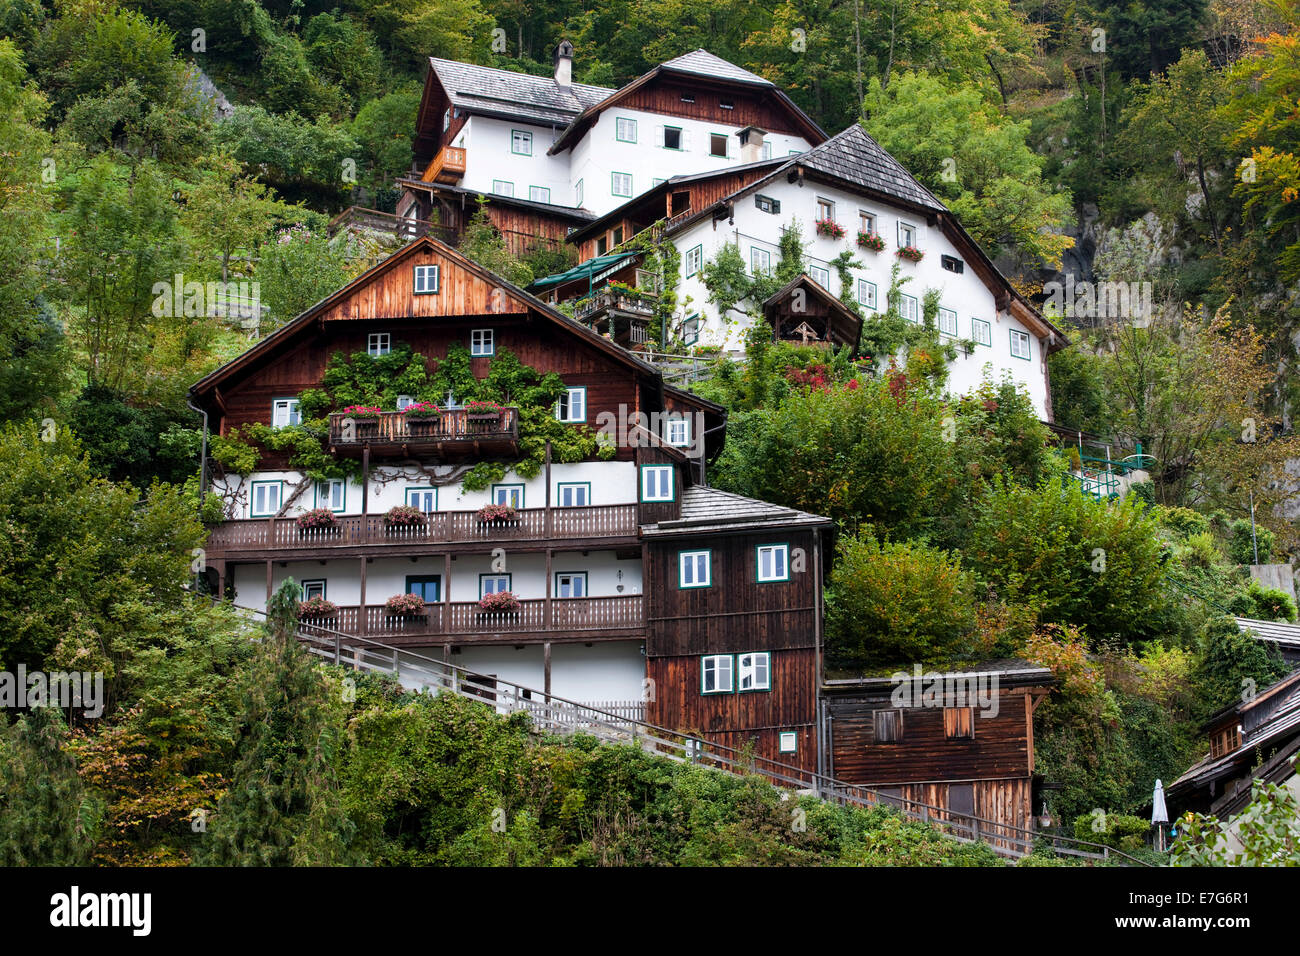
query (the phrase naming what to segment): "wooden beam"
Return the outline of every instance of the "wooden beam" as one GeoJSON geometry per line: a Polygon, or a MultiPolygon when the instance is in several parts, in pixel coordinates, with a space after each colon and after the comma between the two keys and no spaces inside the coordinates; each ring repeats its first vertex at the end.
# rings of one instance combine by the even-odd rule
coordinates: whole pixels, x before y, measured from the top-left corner
{"type": "Polygon", "coordinates": [[[363,555],[360,559],[360,573],[358,619],[358,633],[363,637],[367,631],[366,593],[367,589],[367,569],[368,559],[363,555]]]}
{"type": "Polygon", "coordinates": [[[549,641],[544,644],[544,685],[543,689],[547,699],[546,702],[549,703],[552,685],[552,645],[549,641]]]}

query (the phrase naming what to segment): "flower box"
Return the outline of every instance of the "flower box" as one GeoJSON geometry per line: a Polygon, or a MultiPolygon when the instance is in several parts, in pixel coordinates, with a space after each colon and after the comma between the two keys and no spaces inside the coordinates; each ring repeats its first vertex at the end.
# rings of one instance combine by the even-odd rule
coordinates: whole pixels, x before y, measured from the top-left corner
{"type": "Polygon", "coordinates": [[[299,618],[320,624],[337,619],[338,609],[334,603],[320,597],[314,597],[304,601],[300,601],[299,608],[299,618]]]}
{"type": "Polygon", "coordinates": [[[412,402],[402,411],[408,421],[432,419],[437,420],[441,418],[443,410],[433,402],[412,402]]]}
{"type": "Polygon", "coordinates": [[[390,508],[384,519],[386,528],[393,529],[420,527],[427,525],[428,521],[428,515],[418,508],[408,505],[401,505],[390,508]]]}
{"type": "Polygon", "coordinates": [[[314,508],[300,515],[296,519],[297,528],[301,531],[312,531],[327,532],[340,530],[336,517],[328,508],[314,508]]]}
{"type": "Polygon", "coordinates": [[[479,611],[486,614],[517,614],[521,609],[522,605],[518,598],[509,591],[502,591],[484,595],[478,603],[479,611]]]}
{"type": "Polygon", "coordinates": [[[896,254],[898,257],[915,263],[921,261],[924,257],[924,252],[916,247],[908,246],[899,248],[896,254]]]}
{"type": "Polygon", "coordinates": [[[499,422],[505,411],[505,407],[495,402],[474,400],[466,403],[464,409],[467,421],[486,422],[499,422]]]}
{"type": "Polygon", "coordinates": [[[504,525],[520,523],[517,509],[510,505],[502,504],[490,504],[478,509],[477,517],[480,524],[504,525]]]}
{"type": "Polygon", "coordinates": [[[861,248],[872,251],[879,252],[885,248],[885,240],[879,234],[860,231],[857,235],[857,245],[861,248]]]}
{"type": "Polygon", "coordinates": [[[370,419],[377,420],[384,413],[381,408],[370,406],[352,405],[344,408],[340,413],[344,416],[360,420],[363,419],[370,419]]]}
{"type": "Polygon", "coordinates": [[[846,233],[845,228],[834,220],[815,220],[815,232],[821,236],[836,239],[840,239],[844,237],[846,233]]]}
{"type": "Polygon", "coordinates": [[[427,606],[422,596],[412,593],[392,595],[386,600],[385,607],[388,616],[402,618],[427,616],[427,606]]]}

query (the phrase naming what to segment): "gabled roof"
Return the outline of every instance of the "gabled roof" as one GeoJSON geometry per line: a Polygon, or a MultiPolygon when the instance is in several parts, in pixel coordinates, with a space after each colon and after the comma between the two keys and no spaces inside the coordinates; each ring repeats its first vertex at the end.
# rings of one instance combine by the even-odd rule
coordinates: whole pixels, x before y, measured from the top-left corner
{"type": "Polygon", "coordinates": [[[769,87],[776,86],[772,82],[725,60],[701,48],[660,64],[662,70],[719,78],[769,87]]]}
{"type": "MultiPolygon", "coordinates": [[[[832,317],[838,317],[840,321],[848,326],[849,332],[836,337],[857,348],[862,322],[862,318],[826,289],[805,273],[801,273],[762,303],[762,308],[765,314],[791,296],[796,288],[803,287],[815,297],[825,303],[832,317]]],[[[831,328],[827,329],[827,340],[831,339],[831,328]]],[[[828,324],[833,328],[835,323],[829,320],[828,324]]]]}
{"type": "Polygon", "coordinates": [[[712,81],[723,86],[749,86],[775,99],[787,113],[809,142],[819,143],[826,139],[826,133],[775,84],[703,50],[699,49],[654,67],[645,74],[627,84],[611,95],[586,107],[557,138],[548,151],[553,156],[575,145],[601,111],[617,104],[661,77],[687,77],[712,81]]]}
{"type": "Polygon", "coordinates": [[[430,57],[430,67],[453,105],[462,112],[524,119],[541,125],[566,126],[581,112],[610,96],[615,91],[609,88],[577,83],[561,87],[552,76],[539,76],[438,58],[430,57]]]}
{"type": "Polygon", "coordinates": [[[800,526],[811,528],[830,527],[833,523],[831,519],[705,486],[696,485],[688,488],[682,494],[680,518],[643,526],[642,535],[649,537],[676,536],[688,534],[742,532],[800,526]]]}
{"type": "Polygon", "coordinates": [[[384,273],[397,267],[417,251],[432,250],[468,272],[502,290],[508,298],[582,339],[622,364],[656,379],[660,378],[660,368],[641,359],[522,289],[479,265],[440,241],[426,235],[409,243],[390,256],[365,271],[229,362],[210,373],[190,388],[190,395],[198,397],[210,392],[223,382],[262,358],[271,356],[287,345],[299,334],[310,330],[316,319],[336,304],[384,273]]]}
{"type": "Polygon", "coordinates": [[[947,211],[945,206],[859,125],[855,123],[811,150],[790,159],[786,166],[814,170],[856,186],[902,200],[911,205],[939,212],[947,211]]]}

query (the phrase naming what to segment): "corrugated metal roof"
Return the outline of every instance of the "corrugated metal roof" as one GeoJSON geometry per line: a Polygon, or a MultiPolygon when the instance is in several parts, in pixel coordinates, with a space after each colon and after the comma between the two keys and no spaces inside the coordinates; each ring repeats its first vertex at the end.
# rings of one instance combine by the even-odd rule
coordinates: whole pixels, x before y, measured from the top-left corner
{"type": "Polygon", "coordinates": [[[756,84],[771,87],[775,85],[770,81],[723,59],[701,48],[665,62],[661,66],[665,69],[756,84]]]}
{"type": "Polygon", "coordinates": [[[431,57],[430,64],[452,102],[457,108],[473,112],[513,116],[547,125],[567,126],[573,118],[585,109],[600,102],[613,93],[613,89],[577,83],[562,87],[550,76],[538,76],[431,57]]]}
{"type": "Polygon", "coordinates": [[[831,525],[830,519],[820,516],[708,487],[695,485],[686,489],[682,496],[680,519],[643,526],[642,533],[649,536],[716,531],[742,530],[801,525],[812,527],[831,525]]]}
{"type": "Polygon", "coordinates": [[[1254,632],[1258,638],[1290,646],[1300,647],[1300,625],[1285,622],[1257,620],[1239,617],[1235,619],[1241,632],[1254,632]]]}

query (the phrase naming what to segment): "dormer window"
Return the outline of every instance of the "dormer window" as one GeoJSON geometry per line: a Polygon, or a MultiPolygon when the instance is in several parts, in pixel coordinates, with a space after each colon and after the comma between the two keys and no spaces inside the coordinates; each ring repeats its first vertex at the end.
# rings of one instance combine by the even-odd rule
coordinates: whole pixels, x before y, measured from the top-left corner
{"type": "Polygon", "coordinates": [[[957,274],[962,274],[964,271],[964,265],[963,261],[953,256],[947,255],[941,255],[940,259],[942,268],[947,271],[957,274]]]}
{"type": "Polygon", "coordinates": [[[415,294],[438,294],[440,290],[440,267],[436,265],[416,265],[414,269],[414,275],[413,286],[415,294]]]}

